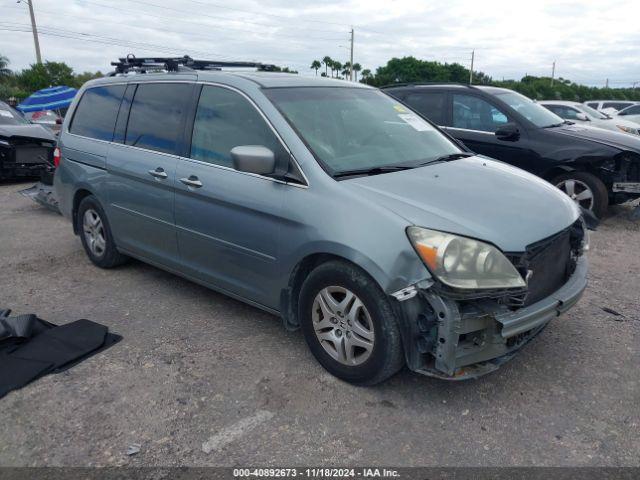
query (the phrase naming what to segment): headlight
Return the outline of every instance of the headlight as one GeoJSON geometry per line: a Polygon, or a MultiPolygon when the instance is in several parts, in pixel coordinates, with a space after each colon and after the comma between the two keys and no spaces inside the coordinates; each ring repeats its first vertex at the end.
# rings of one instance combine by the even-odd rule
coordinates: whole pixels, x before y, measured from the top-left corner
{"type": "Polygon", "coordinates": [[[407,233],[411,242],[419,255],[434,276],[444,283],[454,288],[467,289],[481,289],[526,287],[526,284],[520,274],[504,255],[492,245],[473,239],[418,227],[408,227],[407,233]]]}
{"type": "Polygon", "coordinates": [[[638,131],[637,129],[621,125],[616,125],[616,127],[623,131],[627,133],[634,134],[638,135],[638,131]]]}

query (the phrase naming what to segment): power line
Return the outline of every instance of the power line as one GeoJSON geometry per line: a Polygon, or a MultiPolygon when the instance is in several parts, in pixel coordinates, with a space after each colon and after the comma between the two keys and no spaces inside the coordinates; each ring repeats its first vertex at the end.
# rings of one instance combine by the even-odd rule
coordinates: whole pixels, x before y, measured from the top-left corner
{"type": "MultiPolygon", "coordinates": [[[[164,32],[169,33],[175,33],[183,35],[190,35],[195,37],[199,37],[203,39],[209,39],[214,41],[218,41],[221,39],[205,35],[192,30],[184,30],[170,29],[163,26],[164,32]]],[[[116,21],[100,19],[100,23],[108,23],[128,28],[135,28],[147,31],[152,30],[150,27],[138,24],[127,24],[120,21],[116,21]]],[[[39,9],[39,15],[53,16],[59,19],[61,13],[39,9]]],[[[65,18],[76,18],[86,20],[86,17],[75,15],[69,15],[65,14],[65,18]]],[[[207,26],[210,30],[210,25],[202,24],[200,23],[183,20],[181,21],[201,26],[207,26]]],[[[303,41],[287,40],[288,43],[297,43],[301,45],[307,45],[303,41]]],[[[156,16],[154,17],[164,20],[171,20],[167,17],[156,16]]],[[[88,2],[101,6],[104,5],[94,2],[88,2]]],[[[235,30],[235,27],[229,27],[230,29],[235,30]]],[[[248,31],[245,29],[238,29],[242,31],[248,31]]],[[[5,7],[9,8],[18,9],[15,7],[5,7]]],[[[148,16],[155,16],[149,14],[144,14],[148,16]]],[[[111,6],[106,6],[104,7],[111,8],[111,6]]],[[[281,36],[278,33],[276,37],[281,36]]],[[[315,39],[315,37],[311,37],[311,39],[315,39]]]]}
{"type": "MultiPolygon", "coordinates": [[[[262,12],[240,9],[226,6],[214,3],[200,1],[198,0],[186,0],[192,3],[234,11],[251,14],[284,19],[289,21],[293,21],[307,23],[319,23],[337,26],[346,27],[349,25],[345,24],[320,20],[312,19],[305,20],[294,17],[282,15],[273,14],[262,12]]],[[[314,29],[309,30],[326,31],[327,30],[314,29]]]]}
{"type": "MultiPolygon", "coordinates": [[[[191,12],[200,17],[210,18],[216,20],[223,20],[229,22],[236,22],[272,28],[282,28],[277,25],[255,22],[247,20],[241,20],[224,17],[215,16],[200,12],[191,12]]],[[[182,14],[191,11],[184,9],[179,9],[147,2],[140,0],[128,0],[129,3],[134,3],[150,7],[153,7],[182,14]]],[[[305,38],[336,41],[340,39],[332,38],[310,37],[306,36],[305,35],[305,38]]],[[[295,25],[288,25],[287,28],[296,28],[295,25]]],[[[85,0],[81,0],[87,3],[96,3],[85,0]]],[[[120,11],[121,9],[112,6],[110,7],[120,11]]],[[[178,20],[174,16],[171,20],[178,20]]],[[[281,34],[281,36],[292,36],[290,35],[285,35],[281,34]]],[[[304,27],[300,27],[298,28],[307,29],[304,27]]],[[[217,25],[216,28],[222,28],[217,25]]],[[[255,29],[251,31],[255,33],[255,29]]],[[[295,38],[299,38],[296,34],[295,38]]],[[[332,33],[338,33],[337,31],[332,33]]]]}
{"type": "MultiPolygon", "coordinates": [[[[73,39],[116,46],[133,47],[149,51],[161,51],[181,54],[185,54],[185,49],[178,49],[164,45],[154,44],[143,42],[138,42],[117,38],[85,33],[45,26],[40,25],[40,34],[57,37],[73,39]]],[[[22,32],[28,31],[28,25],[24,24],[11,24],[7,22],[0,22],[0,30],[22,32]]],[[[191,49],[187,49],[187,53],[211,56],[215,56],[221,58],[238,60],[238,58],[222,54],[191,49]]]]}

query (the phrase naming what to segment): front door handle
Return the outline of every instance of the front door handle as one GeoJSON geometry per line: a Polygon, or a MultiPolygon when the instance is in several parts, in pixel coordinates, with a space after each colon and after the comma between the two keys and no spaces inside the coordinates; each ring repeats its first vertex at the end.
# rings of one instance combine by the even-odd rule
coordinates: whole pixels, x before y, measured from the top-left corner
{"type": "Polygon", "coordinates": [[[187,178],[181,178],[180,181],[181,182],[189,187],[198,188],[202,187],[203,185],[201,181],[199,181],[198,177],[194,175],[192,175],[187,178]]]}
{"type": "Polygon", "coordinates": [[[159,167],[154,170],[149,170],[148,173],[152,176],[158,179],[165,179],[169,176],[167,174],[162,167],[159,167]]]}

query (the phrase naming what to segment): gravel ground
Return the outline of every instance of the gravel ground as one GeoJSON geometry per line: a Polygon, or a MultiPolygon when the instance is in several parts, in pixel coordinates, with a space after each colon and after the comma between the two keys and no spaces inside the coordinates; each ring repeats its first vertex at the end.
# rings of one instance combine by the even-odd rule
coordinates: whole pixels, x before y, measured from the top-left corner
{"type": "Polygon", "coordinates": [[[293,465],[449,465],[640,466],[640,387],[638,333],[640,326],[640,221],[629,221],[630,207],[617,207],[592,237],[590,284],[580,304],[558,319],[509,363],[493,374],[472,382],[450,383],[405,372],[374,388],[356,388],[331,377],[314,361],[299,332],[287,333],[277,318],[138,261],[109,272],[92,267],[66,220],[15,193],[30,184],[0,184],[0,304],[19,313],[35,312],[47,320],[59,324],[87,317],[124,336],[121,343],[64,373],[45,377],[0,399],[0,466],[64,466],[293,465]],[[140,443],[140,453],[127,457],[127,447],[140,443]],[[604,307],[620,312],[619,316],[603,311],[604,307]]]}

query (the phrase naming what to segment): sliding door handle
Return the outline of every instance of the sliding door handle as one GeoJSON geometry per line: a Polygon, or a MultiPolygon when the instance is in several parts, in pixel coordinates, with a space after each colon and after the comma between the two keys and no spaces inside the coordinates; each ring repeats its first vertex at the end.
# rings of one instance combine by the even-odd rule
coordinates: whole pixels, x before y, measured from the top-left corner
{"type": "Polygon", "coordinates": [[[158,179],[165,179],[169,176],[167,174],[162,167],[159,167],[154,170],[149,170],[148,173],[152,176],[158,179]]]}
{"type": "Polygon", "coordinates": [[[192,175],[187,178],[179,178],[180,182],[181,182],[189,187],[198,188],[202,187],[203,185],[201,181],[199,181],[198,177],[194,175],[192,175]]]}

